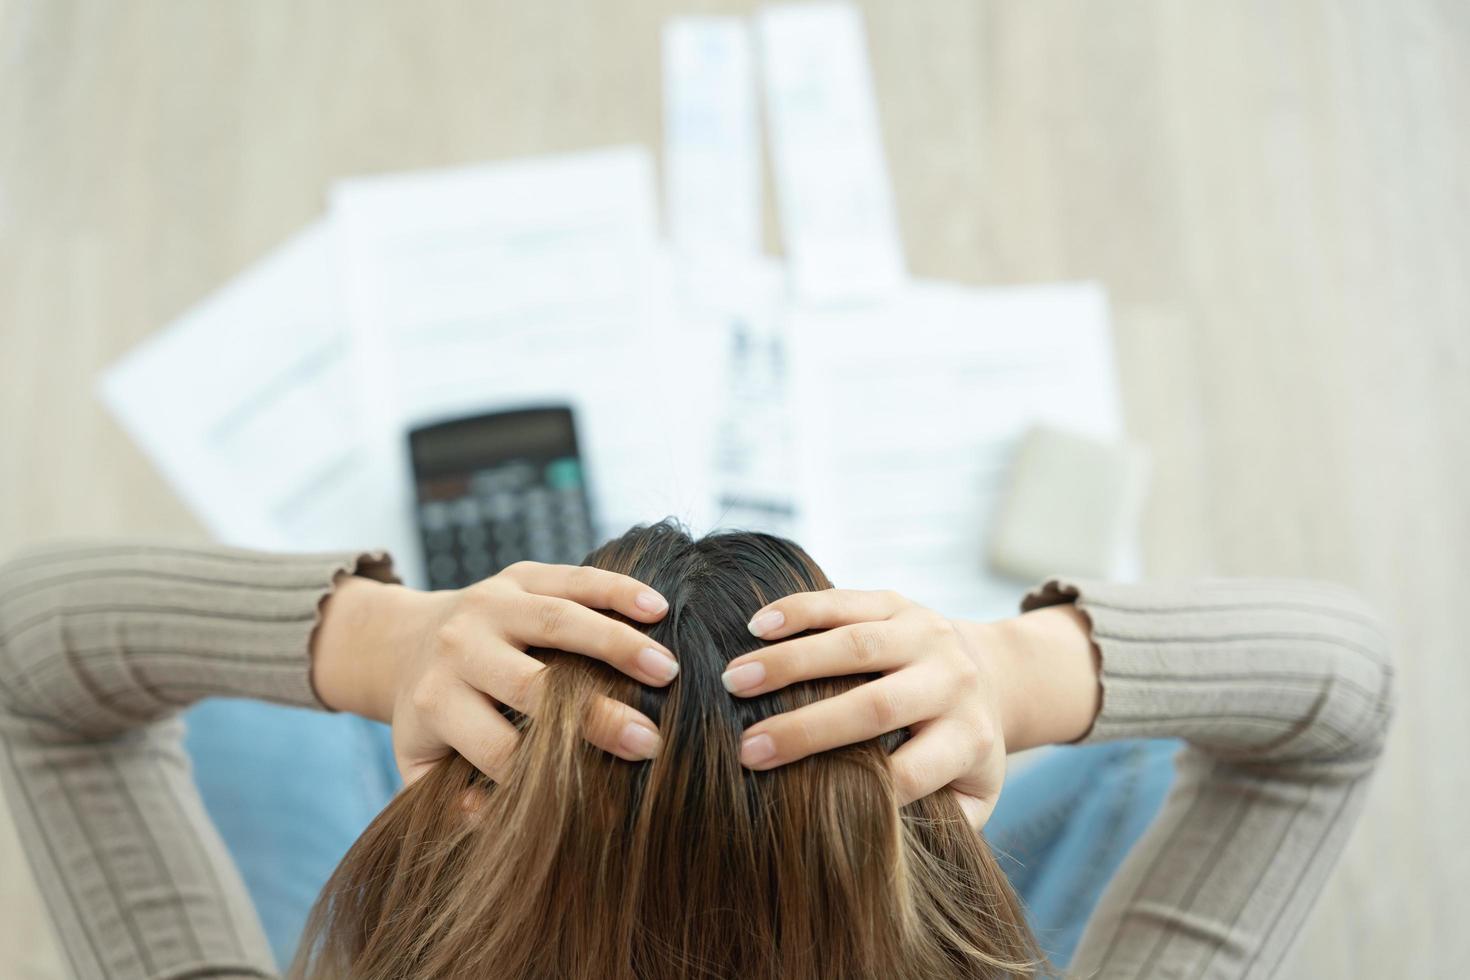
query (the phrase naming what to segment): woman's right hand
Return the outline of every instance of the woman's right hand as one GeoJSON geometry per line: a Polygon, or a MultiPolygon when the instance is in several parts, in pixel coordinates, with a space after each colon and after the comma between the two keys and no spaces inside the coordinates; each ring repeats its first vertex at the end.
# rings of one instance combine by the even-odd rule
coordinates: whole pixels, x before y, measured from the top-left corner
{"type": "Polygon", "coordinates": [[[778,640],[809,630],[826,631],[776,644],[731,660],[723,677],[728,690],[745,698],[818,677],[876,673],[884,675],[834,697],[765,719],[747,729],[742,738],[742,763],[763,771],[838,746],[864,741],[907,727],[913,734],[891,757],[891,769],[901,805],[948,787],[955,793],[971,825],[978,829],[988,820],[1002,789],[1006,765],[1005,729],[1001,717],[1001,679],[989,650],[975,649],[952,621],[893,592],[834,590],[791,594],[764,607],[751,619],[750,632],[765,640],[778,640]]]}
{"type": "MultiPolygon", "coordinates": [[[[502,776],[520,735],[496,707],[504,704],[534,718],[543,662],[525,652],[535,646],[598,658],[644,684],[664,687],[679,671],[671,652],[637,629],[595,610],[612,610],[638,622],[655,623],[668,609],[663,597],[631,577],[591,567],[520,562],[466,589],[424,592],[358,578],[345,579],[327,601],[314,647],[313,680],[325,704],[391,724],[396,759],[405,784],[412,783],[452,750],[495,780],[502,776]]],[[[584,731],[587,740],[626,760],[651,759],[661,745],[656,726],[645,715],[621,701],[604,697],[584,731]]]]}

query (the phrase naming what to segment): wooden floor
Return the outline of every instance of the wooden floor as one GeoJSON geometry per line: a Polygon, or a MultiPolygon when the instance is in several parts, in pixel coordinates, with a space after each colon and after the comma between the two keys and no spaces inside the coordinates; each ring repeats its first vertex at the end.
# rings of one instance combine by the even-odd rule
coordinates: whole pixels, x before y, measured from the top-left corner
{"type": "MultiPolygon", "coordinates": [[[[1398,624],[1401,687],[1398,726],[1368,814],[1283,976],[1313,978],[1460,977],[1470,968],[1470,598],[1470,10],[1459,0],[1203,3],[894,0],[865,3],[887,147],[911,269],[918,274],[989,284],[1094,276],[1111,290],[1131,430],[1153,448],[1156,476],[1147,527],[1147,565],[1157,575],[1263,573],[1328,577],[1363,588],[1398,624]]],[[[660,141],[659,24],[675,11],[745,9],[746,5],[550,0],[463,4],[265,1],[231,4],[0,0],[0,552],[61,533],[203,534],[92,397],[95,372],[321,211],[326,181],[338,175],[482,160],[625,141],[660,141]]],[[[9,907],[31,901],[15,842],[0,835],[0,947],[26,977],[57,976],[55,955],[9,907]]]]}

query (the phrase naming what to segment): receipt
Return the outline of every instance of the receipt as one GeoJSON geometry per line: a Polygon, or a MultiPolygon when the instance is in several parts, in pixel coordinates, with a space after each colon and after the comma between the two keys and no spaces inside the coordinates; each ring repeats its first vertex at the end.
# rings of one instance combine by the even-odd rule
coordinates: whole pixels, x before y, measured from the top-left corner
{"type": "Polygon", "coordinates": [[[891,295],[905,278],[904,262],[882,143],[861,15],[849,4],[814,3],[764,8],[758,18],[765,98],[782,235],[796,294],[805,304],[839,305],[876,300],[891,295]]]}
{"type": "Polygon", "coordinates": [[[740,300],[756,273],[751,264],[761,250],[761,169],[759,126],[750,31],[744,19],[728,17],[683,17],[670,20],[663,32],[664,126],[664,196],[668,237],[674,254],[682,301],[693,309],[718,309],[740,300]]]}

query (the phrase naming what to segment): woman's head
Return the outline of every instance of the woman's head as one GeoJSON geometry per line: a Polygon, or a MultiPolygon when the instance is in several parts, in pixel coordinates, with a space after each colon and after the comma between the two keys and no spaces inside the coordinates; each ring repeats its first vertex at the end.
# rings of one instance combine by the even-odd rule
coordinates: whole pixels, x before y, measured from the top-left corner
{"type": "Polygon", "coordinates": [[[398,796],[356,843],[337,870],[314,911],[296,970],[304,976],[642,979],[671,978],[989,977],[1028,972],[1036,954],[1017,901],[985,845],[947,792],[898,808],[886,760],[901,735],[834,750],[767,772],[750,772],[738,762],[740,733],[760,719],[841,692],[867,679],[861,676],[806,682],[756,698],[732,698],[719,680],[727,662],[764,644],[745,629],[751,613],[782,595],[831,587],[820,569],[794,543],[766,535],[728,532],[695,540],[672,524],[636,528],[592,553],[585,563],[630,575],[656,588],[671,604],[663,620],[644,629],[680,659],[680,675],[666,690],[647,688],[595,660],[546,651],[538,717],[516,719],[524,734],[505,779],[493,785],[459,757],[451,757],[398,796]],[[644,764],[620,761],[582,740],[583,719],[603,694],[635,705],[658,724],[664,745],[657,758],[644,764]],[[468,787],[483,787],[483,801],[469,811],[460,804],[468,787]]]}

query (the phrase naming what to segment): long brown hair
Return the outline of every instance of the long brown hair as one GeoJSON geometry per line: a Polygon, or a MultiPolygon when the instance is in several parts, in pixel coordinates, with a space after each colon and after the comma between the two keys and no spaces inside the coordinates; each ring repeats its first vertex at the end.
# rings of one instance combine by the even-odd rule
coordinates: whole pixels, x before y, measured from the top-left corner
{"type": "Polygon", "coordinates": [[[634,576],[658,589],[671,603],[666,618],[646,630],[680,658],[681,673],[667,690],[648,689],[590,658],[544,651],[542,708],[536,717],[515,719],[524,733],[506,779],[493,785],[461,757],[451,756],[393,800],[351,848],[315,904],[292,974],[300,978],[491,978],[597,980],[985,978],[1032,975],[1042,963],[1016,898],[982,838],[969,828],[955,799],[942,792],[899,809],[886,760],[902,735],[847,747],[766,772],[747,772],[738,761],[739,733],[759,719],[837,694],[867,679],[859,676],[805,683],[749,700],[730,696],[719,679],[728,661],[763,644],[744,628],[752,612],[782,595],[832,586],[801,548],[778,537],[730,532],[695,540],[668,522],[633,530],[593,552],[585,563],[634,576]],[[599,694],[623,699],[658,722],[664,747],[653,761],[629,764],[592,747],[579,734],[588,707],[599,694]],[[483,803],[468,811],[461,802],[470,787],[483,787],[483,803]]]}

